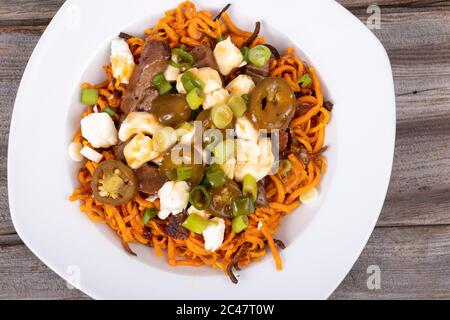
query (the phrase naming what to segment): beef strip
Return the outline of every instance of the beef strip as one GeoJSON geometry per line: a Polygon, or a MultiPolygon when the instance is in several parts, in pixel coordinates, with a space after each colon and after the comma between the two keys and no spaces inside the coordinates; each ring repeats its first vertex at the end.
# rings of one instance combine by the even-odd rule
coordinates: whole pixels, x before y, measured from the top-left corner
{"type": "Polygon", "coordinates": [[[176,215],[170,215],[167,221],[167,224],[165,229],[165,233],[169,236],[175,239],[180,240],[184,240],[188,238],[189,236],[189,231],[182,226],[183,222],[185,221],[188,216],[186,210],[176,215]]]}
{"type": "Polygon", "coordinates": [[[126,114],[133,111],[150,111],[153,101],[159,94],[157,89],[153,87],[152,82],[153,77],[158,74],[164,72],[168,65],[171,54],[170,47],[164,42],[156,40],[146,40],[138,63],[128,85],[128,88],[122,98],[120,109],[126,114]]]}
{"type": "Polygon", "coordinates": [[[208,67],[212,68],[216,70],[220,70],[214,56],[213,52],[211,48],[203,44],[193,48],[190,53],[194,56],[195,67],[199,68],[208,67]]]}
{"type": "Polygon", "coordinates": [[[260,67],[250,64],[246,66],[246,69],[245,73],[250,76],[251,76],[255,83],[259,83],[263,79],[268,77],[270,73],[269,67],[269,63],[267,62],[264,66],[260,67]]]}
{"type": "Polygon", "coordinates": [[[288,146],[289,138],[289,133],[288,129],[284,129],[286,130],[281,130],[279,133],[279,152],[282,152],[286,150],[288,146]]]}
{"type": "Polygon", "coordinates": [[[128,140],[117,145],[112,148],[116,160],[126,163],[126,160],[124,154],[124,150],[126,146],[135,136],[136,135],[132,135],[128,140]]]}
{"type": "Polygon", "coordinates": [[[151,196],[156,195],[157,193],[164,184],[166,182],[166,178],[162,176],[160,172],[158,167],[153,165],[148,164],[144,164],[140,169],[134,170],[138,181],[138,190],[151,196]]]}
{"type": "Polygon", "coordinates": [[[265,208],[269,206],[269,203],[267,197],[266,198],[265,185],[266,179],[264,178],[257,183],[257,198],[255,202],[255,206],[258,208],[265,208]]]}

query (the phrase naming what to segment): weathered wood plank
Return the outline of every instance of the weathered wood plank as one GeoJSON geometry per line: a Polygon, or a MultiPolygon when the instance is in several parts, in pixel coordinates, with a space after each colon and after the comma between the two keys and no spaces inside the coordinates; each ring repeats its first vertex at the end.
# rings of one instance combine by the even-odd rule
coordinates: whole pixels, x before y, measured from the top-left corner
{"type": "Polygon", "coordinates": [[[444,0],[380,0],[376,1],[370,0],[336,0],[341,4],[349,10],[353,10],[361,8],[366,8],[371,5],[375,4],[382,8],[398,8],[413,9],[416,11],[421,8],[425,8],[427,9],[449,5],[448,1],[444,0]]]}
{"type": "MultiPolygon", "coordinates": [[[[450,299],[450,226],[431,227],[376,228],[362,254],[350,273],[332,296],[333,299],[450,299]],[[381,290],[368,290],[367,285],[367,268],[372,265],[378,265],[381,270],[381,290]]],[[[18,299],[44,298],[48,299],[61,298],[70,299],[87,298],[77,290],[69,290],[63,280],[50,270],[28,251],[24,245],[15,243],[21,241],[10,235],[8,240],[0,240],[0,298],[18,299]]]]}
{"type": "Polygon", "coordinates": [[[64,0],[42,0],[38,1],[32,0],[2,0],[0,3],[0,26],[38,25],[47,25],[64,2],[64,0]]]}
{"type": "Polygon", "coordinates": [[[75,289],[69,289],[65,281],[58,276],[29,251],[27,247],[23,245],[17,235],[0,236],[0,299],[86,299],[86,295],[75,289]]]}
{"type": "Polygon", "coordinates": [[[419,227],[391,228],[376,228],[363,252],[349,274],[334,293],[331,299],[450,299],[450,226],[430,227],[419,227]],[[367,285],[368,275],[367,270],[370,265],[380,266],[381,272],[381,290],[368,290],[367,285]]]}

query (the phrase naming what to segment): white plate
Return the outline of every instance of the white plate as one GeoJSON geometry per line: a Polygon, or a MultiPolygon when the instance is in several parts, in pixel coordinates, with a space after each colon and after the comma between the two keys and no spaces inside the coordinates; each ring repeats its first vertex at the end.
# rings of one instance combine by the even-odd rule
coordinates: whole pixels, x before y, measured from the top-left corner
{"type": "MultiPolygon", "coordinates": [[[[79,86],[82,81],[96,82],[104,79],[102,67],[108,60],[110,40],[121,31],[138,34],[155,23],[165,10],[175,7],[180,0],[149,1],[129,0],[73,1],[66,2],[45,31],[30,60],[22,80],[15,104],[9,140],[8,175],[10,210],[16,230],[28,247],[45,263],[63,278],[76,284],[84,292],[94,298],[186,299],[322,299],[328,297],[347,274],[361,252],[375,225],[386,194],[392,164],[395,135],[395,98],[390,63],[383,47],[370,31],[345,9],[333,1],[298,1],[278,0],[276,6],[272,0],[235,2],[230,10],[231,16],[243,28],[252,29],[255,21],[263,21],[262,33],[281,49],[293,44],[318,71],[327,97],[336,104],[327,133],[329,171],[321,182],[319,200],[315,206],[303,206],[284,220],[277,236],[289,245],[282,253],[284,268],[282,272],[276,272],[271,255],[240,272],[240,282],[235,286],[219,271],[206,268],[171,268],[149,248],[134,247],[140,258],[134,258],[125,253],[115,235],[104,225],[92,223],[68,198],[76,184],[75,177],[76,166],[68,159],[67,147],[76,127],[83,107],[79,103],[79,86]]],[[[219,10],[227,1],[196,1],[198,7],[219,10]]]]}

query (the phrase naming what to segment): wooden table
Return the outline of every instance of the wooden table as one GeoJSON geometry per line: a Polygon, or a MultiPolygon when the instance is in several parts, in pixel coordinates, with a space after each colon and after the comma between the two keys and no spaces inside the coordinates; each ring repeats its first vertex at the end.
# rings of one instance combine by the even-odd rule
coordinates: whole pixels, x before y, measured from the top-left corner
{"type": "MultiPolygon", "coordinates": [[[[426,0],[377,0],[381,10],[381,29],[373,30],[387,50],[391,60],[395,81],[397,100],[397,139],[392,177],[386,201],[377,225],[366,247],[351,271],[333,295],[331,299],[394,299],[407,298],[450,299],[450,1],[426,0]],[[367,267],[377,265],[381,270],[381,289],[369,290],[367,286],[367,267]]],[[[16,93],[22,74],[30,55],[46,26],[64,1],[60,0],[0,0],[0,7],[0,176],[0,299],[87,299],[86,295],[76,290],[69,290],[63,280],[50,270],[31,253],[16,234],[10,219],[7,196],[7,149],[10,118],[16,93]]],[[[371,0],[344,0],[339,1],[364,22],[368,19],[367,7],[372,4],[371,0]]]]}

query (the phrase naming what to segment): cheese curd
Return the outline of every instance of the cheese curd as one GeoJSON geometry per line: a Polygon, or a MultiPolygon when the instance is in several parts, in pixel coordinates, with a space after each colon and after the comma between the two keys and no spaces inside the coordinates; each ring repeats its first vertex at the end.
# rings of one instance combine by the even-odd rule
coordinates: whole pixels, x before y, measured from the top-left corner
{"type": "Polygon", "coordinates": [[[242,74],[237,77],[229,83],[226,87],[227,90],[233,95],[241,96],[246,94],[250,94],[253,89],[255,88],[255,84],[253,80],[250,76],[242,74]]]}
{"type": "Polygon", "coordinates": [[[179,182],[169,181],[164,184],[159,191],[158,196],[160,200],[160,210],[157,216],[164,221],[171,213],[175,215],[183,211],[186,207],[188,203],[189,193],[189,185],[185,181],[179,182]]]}
{"type": "Polygon", "coordinates": [[[234,172],[234,179],[239,182],[242,182],[245,175],[250,173],[258,181],[264,178],[271,171],[275,158],[272,152],[271,140],[267,138],[264,138],[259,141],[258,145],[259,151],[259,155],[257,161],[253,161],[243,162],[237,163],[234,172]]]}
{"type": "MultiPolygon", "coordinates": [[[[174,82],[177,81],[177,77],[178,77],[180,73],[180,69],[169,64],[164,73],[164,76],[166,80],[170,82],[174,82]]],[[[178,55],[174,54],[172,54],[172,58],[171,59],[172,61],[177,62],[178,60],[178,55]]]]}
{"type": "Polygon", "coordinates": [[[258,158],[260,154],[260,149],[258,144],[252,141],[244,140],[240,139],[236,139],[236,147],[237,163],[250,162],[258,162],[258,158]]]}
{"type": "Polygon", "coordinates": [[[216,90],[206,95],[203,104],[203,109],[205,110],[210,108],[216,105],[222,104],[226,104],[228,101],[230,97],[230,95],[228,91],[222,88],[217,90],[216,90]]]}
{"type": "Polygon", "coordinates": [[[79,152],[82,150],[83,146],[80,142],[73,142],[69,145],[68,149],[69,157],[75,162],[80,162],[84,159],[83,155],[79,152]]]}
{"type": "Polygon", "coordinates": [[[114,78],[120,83],[128,84],[131,77],[135,68],[134,58],[130,50],[127,42],[123,39],[113,39],[111,45],[111,64],[114,78]]]}
{"type": "Polygon", "coordinates": [[[229,75],[233,69],[247,65],[241,52],[232,42],[230,36],[226,40],[219,42],[216,46],[214,50],[214,55],[216,60],[219,67],[220,73],[225,76],[229,75]]]}
{"type": "Polygon", "coordinates": [[[125,147],[123,153],[128,165],[133,169],[138,169],[144,164],[158,157],[159,153],[154,150],[154,146],[153,142],[151,138],[139,132],[125,147]]]}
{"type": "Polygon", "coordinates": [[[218,218],[212,218],[209,223],[205,230],[203,232],[204,241],[204,245],[205,249],[209,251],[214,252],[219,249],[222,244],[224,239],[225,229],[225,223],[224,219],[218,218]]]}
{"type": "Polygon", "coordinates": [[[256,143],[258,140],[259,136],[258,131],[257,131],[252,123],[247,117],[244,116],[239,118],[236,121],[235,129],[236,135],[239,139],[251,141],[256,143]]]}
{"type": "Polygon", "coordinates": [[[199,210],[192,206],[191,205],[187,211],[188,215],[195,214],[202,217],[208,218],[211,216],[207,212],[203,210],[199,210]]]}
{"type": "MultiPolygon", "coordinates": [[[[219,73],[216,70],[209,67],[202,68],[191,68],[185,72],[189,72],[198,79],[204,84],[203,93],[206,95],[214,91],[222,88],[222,80],[219,73]]],[[[181,94],[185,94],[187,93],[184,87],[182,82],[182,78],[183,74],[179,74],[177,78],[177,82],[176,87],[177,91],[181,94]]]]}
{"type": "Polygon", "coordinates": [[[119,132],[118,136],[121,141],[125,141],[135,134],[142,133],[152,135],[162,126],[154,115],[146,112],[132,112],[127,115],[126,119],[122,123],[119,132]]]}
{"type": "Polygon", "coordinates": [[[89,160],[93,161],[97,163],[98,163],[102,160],[103,156],[102,154],[87,146],[85,146],[80,150],[80,154],[82,155],[89,160]]]}
{"type": "Polygon", "coordinates": [[[236,159],[234,158],[229,158],[225,163],[221,164],[219,164],[220,168],[224,171],[225,175],[231,180],[235,179],[234,178],[234,171],[236,164],[236,159]]]}
{"type": "Polygon", "coordinates": [[[315,202],[319,194],[316,188],[312,188],[312,189],[306,192],[299,197],[301,203],[306,204],[311,204],[315,202]]]}
{"type": "Polygon", "coordinates": [[[108,148],[118,143],[117,134],[117,130],[113,121],[111,117],[106,113],[93,113],[85,117],[81,121],[81,132],[83,137],[95,148],[108,148]]]}

